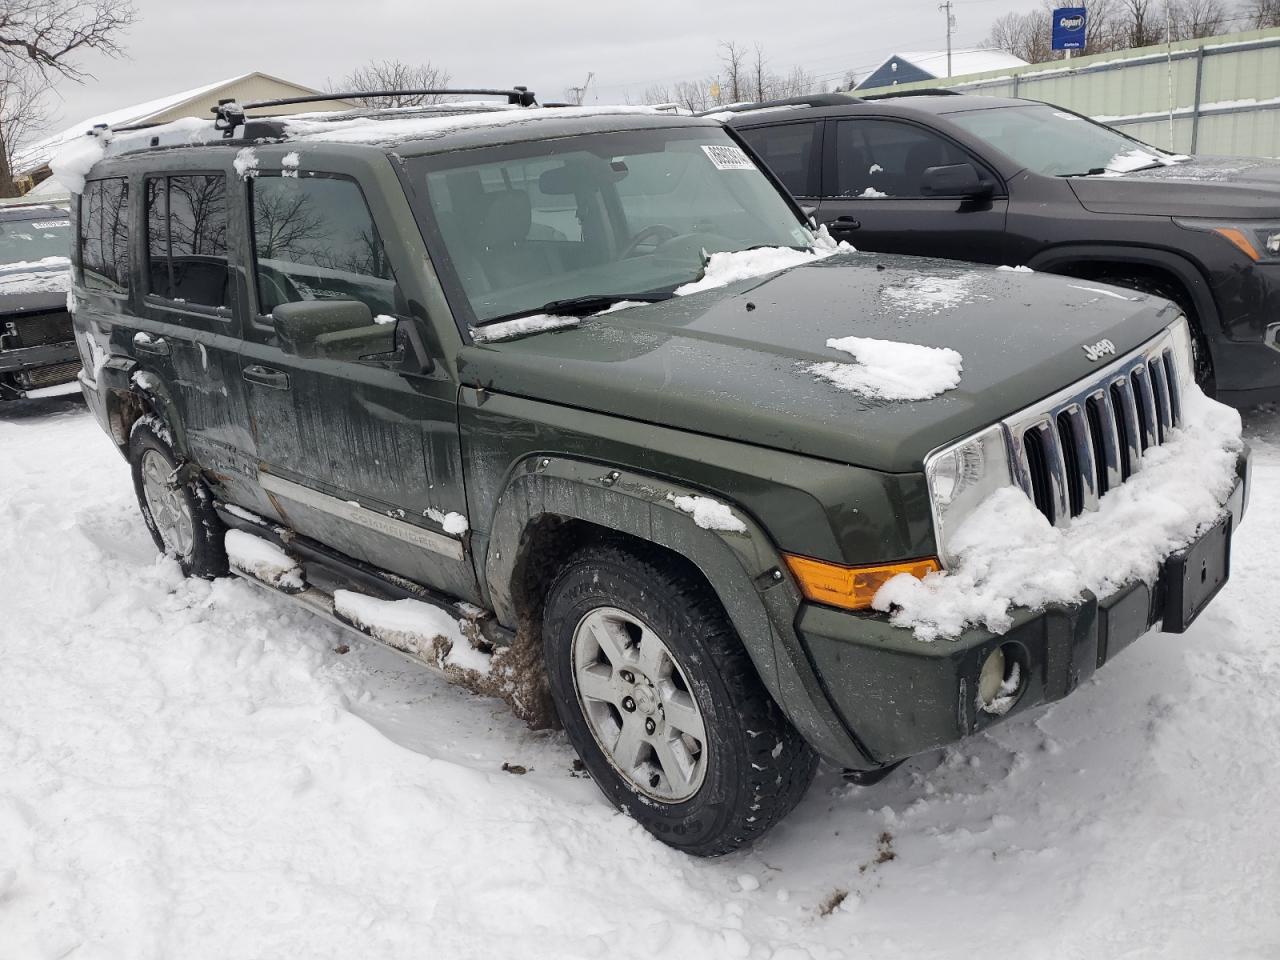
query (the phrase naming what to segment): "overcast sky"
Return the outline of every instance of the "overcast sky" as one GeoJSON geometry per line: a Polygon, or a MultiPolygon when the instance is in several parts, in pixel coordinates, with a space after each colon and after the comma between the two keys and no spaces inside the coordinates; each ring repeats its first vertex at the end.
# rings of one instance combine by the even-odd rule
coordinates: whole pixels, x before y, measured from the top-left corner
{"type": "MultiPolygon", "coordinates": [[[[789,4],[773,0],[617,0],[533,3],[498,0],[446,3],[418,0],[135,0],[140,19],[123,39],[128,57],[118,60],[87,56],[81,64],[97,77],[81,86],[64,81],[58,88],[51,130],[78,123],[99,113],[257,70],[317,88],[373,57],[443,65],[458,86],[528,85],[544,100],[562,99],[566,88],[596,74],[586,102],[623,102],[628,93],[638,100],[647,85],[714,74],[718,41],[731,39],[748,47],[761,43],[771,69],[782,74],[799,64],[825,81],[838,80],[848,68],[863,76],[892,52],[945,48],[945,19],[935,0],[852,0],[829,4],[789,4]]],[[[955,0],[955,47],[976,46],[987,34],[991,20],[1010,9],[1027,9],[1035,0],[955,0]]]]}

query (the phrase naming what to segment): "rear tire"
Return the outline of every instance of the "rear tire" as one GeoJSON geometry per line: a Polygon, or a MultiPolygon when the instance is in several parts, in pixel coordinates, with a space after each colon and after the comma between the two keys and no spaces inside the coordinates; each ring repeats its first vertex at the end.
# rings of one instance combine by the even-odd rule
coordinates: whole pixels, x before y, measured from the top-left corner
{"type": "Polygon", "coordinates": [[[733,851],[761,837],[799,802],[814,776],[818,759],[764,689],[741,642],[717,600],[692,567],[656,549],[640,545],[611,543],[583,548],[573,555],[553,583],[545,604],[543,626],[548,680],[562,724],[591,776],[608,798],[663,842],[696,856],[713,856],[733,851]]]}
{"type": "Polygon", "coordinates": [[[228,568],[224,545],[225,530],[213,507],[212,497],[198,476],[184,482],[175,482],[181,466],[168,440],[169,431],[158,417],[147,415],[135,422],[130,434],[129,458],[135,490],[144,520],[158,549],[177,560],[185,576],[211,579],[226,575],[228,568]]]}

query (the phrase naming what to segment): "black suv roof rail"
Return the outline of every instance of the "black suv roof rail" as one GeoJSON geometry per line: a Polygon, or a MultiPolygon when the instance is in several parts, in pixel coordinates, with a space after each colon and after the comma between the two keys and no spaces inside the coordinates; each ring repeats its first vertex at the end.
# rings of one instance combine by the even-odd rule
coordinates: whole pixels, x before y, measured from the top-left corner
{"type": "Polygon", "coordinates": [[[860,102],[861,98],[845,93],[825,93],[799,96],[774,100],[735,104],[702,111],[696,116],[702,116],[727,112],[739,113],[783,106],[799,106],[816,107],[839,106],[860,102]]]}
{"type": "Polygon", "coordinates": [[[950,88],[920,88],[909,90],[895,91],[867,96],[863,99],[870,100],[922,96],[962,96],[965,92],[950,88]]]}

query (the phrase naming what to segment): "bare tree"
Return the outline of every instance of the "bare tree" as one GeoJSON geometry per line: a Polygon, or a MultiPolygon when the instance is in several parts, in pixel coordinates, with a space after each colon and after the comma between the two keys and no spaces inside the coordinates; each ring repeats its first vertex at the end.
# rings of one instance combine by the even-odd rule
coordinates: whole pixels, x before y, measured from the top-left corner
{"type": "Polygon", "coordinates": [[[311,256],[310,248],[325,239],[326,221],[312,210],[309,196],[301,190],[255,190],[253,210],[255,244],[259,255],[264,258],[297,258],[311,256]]]}
{"type": "Polygon", "coordinates": [[[737,103],[747,99],[744,64],[746,52],[732,41],[723,41],[719,44],[721,52],[720,57],[725,73],[725,84],[721,85],[721,102],[737,103]]]}
{"type": "Polygon", "coordinates": [[[3,161],[9,170],[13,169],[14,158],[35,131],[43,129],[50,119],[47,98],[51,86],[48,78],[35,67],[4,63],[0,67],[0,146],[4,151],[3,161]]]}
{"type": "Polygon", "coordinates": [[[753,99],[757,102],[766,100],[766,87],[770,78],[766,68],[766,62],[762,47],[758,42],[754,48],[754,57],[751,69],[751,82],[753,99]]]}
{"type": "MultiPolygon", "coordinates": [[[[450,80],[449,72],[428,62],[418,65],[409,64],[396,59],[374,59],[344,75],[338,87],[326,81],[329,92],[363,91],[438,90],[446,88],[450,80]]],[[[397,96],[373,98],[350,97],[346,99],[365,106],[398,107],[411,107],[440,102],[448,98],[438,94],[406,94],[397,96]]]]}
{"type": "Polygon", "coordinates": [[[1222,0],[1168,0],[1172,40],[1183,40],[1215,36],[1221,34],[1229,20],[1228,10],[1222,0]]]}
{"type": "MultiPolygon", "coordinates": [[[[114,56],[121,52],[118,40],[119,34],[134,22],[136,15],[130,0],[0,0],[0,65],[4,70],[6,115],[10,119],[26,110],[28,116],[39,110],[40,96],[36,91],[46,86],[51,77],[60,77],[82,82],[90,76],[77,63],[76,58],[89,51],[114,56]],[[26,85],[15,91],[10,88],[11,82],[26,71],[35,71],[18,82],[26,85]]],[[[12,148],[8,138],[13,124],[0,119],[0,197],[14,197],[19,193],[13,179],[11,163],[12,148]]],[[[15,125],[22,133],[22,122],[15,125]]]]}
{"type": "Polygon", "coordinates": [[[1265,29],[1280,27],[1280,0],[1247,0],[1242,11],[1245,16],[1249,18],[1251,25],[1254,29],[1265,29]]]}

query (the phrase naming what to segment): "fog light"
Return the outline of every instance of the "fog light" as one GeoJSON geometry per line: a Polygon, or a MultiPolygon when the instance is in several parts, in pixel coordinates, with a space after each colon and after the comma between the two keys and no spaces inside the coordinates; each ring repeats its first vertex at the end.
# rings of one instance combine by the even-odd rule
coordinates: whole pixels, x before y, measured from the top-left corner
{"type": "Polygon", "coordinates": [[[996,648],[986,659],[983,664],[979,678],[978,689],[978,698],[979,706],[986,708],[996,699],[1005,679],[1006,659],[1002,648],[996,648]]]}
{"type": "Polygon", "coordinates": [[[1004,648],[994,649],[984,662],[979,676],[977,705],[982,711],[995,716],[1003,716],[1018,701],[1022,686],[1021,671],[1018,661],[1011,655],[1006,654],[1004,648]]]}

